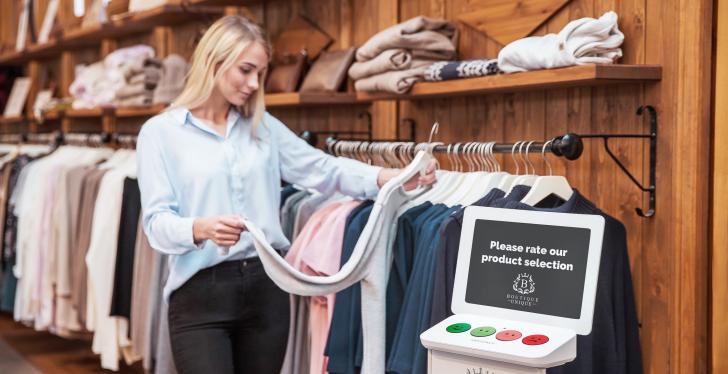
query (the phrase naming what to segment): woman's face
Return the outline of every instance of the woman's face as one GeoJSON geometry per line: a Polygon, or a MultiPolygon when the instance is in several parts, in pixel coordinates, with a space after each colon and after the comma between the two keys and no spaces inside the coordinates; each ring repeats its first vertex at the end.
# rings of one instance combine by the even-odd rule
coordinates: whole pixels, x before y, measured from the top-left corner
{"type": "Polygon", "coordinates": [[[264,48],[260,43],[254,42],[244,49],[240,54],[232,66],[220,76],[216,85],[219,91],[228,102],[236,106],[240,106],[246,103],[259,87],[264,72],[267,67],[268,57],[264,48]]]}

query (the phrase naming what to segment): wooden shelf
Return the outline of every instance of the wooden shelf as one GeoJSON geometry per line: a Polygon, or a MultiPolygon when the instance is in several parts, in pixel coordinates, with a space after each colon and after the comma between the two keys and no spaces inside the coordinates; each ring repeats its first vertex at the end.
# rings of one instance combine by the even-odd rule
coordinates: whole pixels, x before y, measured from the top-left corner
{"type": "Polygon", "coordinates": [[[100,45],[103,39],[119,38],[153,30],[157,26],[173,25],[199,18],[201,13],[206,14],[223,14],[224,8],[216,6],[195,5],[194,9],[196,13],[191,13],[180,5],[172,4],[166,4],[147,10],[138,12],[122,14],[113,18],[110,22],[72,30],[64,33],[62,38],[58,40],[53,40],[41,45],[33,45],[21,52],[11,51],[0,56],[0,64],[21,64],[33,59],[46,58],[59,55],[63,51],[72,48],[90,47],[100,45]]]}
{"type": "MultiPolygon", "coordinates": [[[[152,30],[157,26],[173,25],[194,19],[200,15],[188,11],[180,5],[165,4],[154,8],[138,12],[126,13],[113,17],[110,22],[89,27],[81,28],[64,33],[63,40],[64,46],[73,47],[89,46],[100,44],[102,39],[118,38],[152,30]]],[[[223,9],[218,7],[195,7],[195,12],[209,14],[222,14],[223,9]]]]}
{"type": "Polygon", "coordinates": [[[310,106],[313,105],[342,104],[355,104],[368,102],[365,100],[358,100],[356,93],[329,93],[323,92],[321,93],[283,93],[269,94],[265,95],[265,99],[266,107],[310,106]]]}
{"type": "Polygon", "coordinates": [[[7,116],[9,117],[0,116],[0,124],[11,124],[22,123],[26,121],[25,117],[21,115],[19,116],[7,116]]]}
{"type": "Polygon", "coordinates": [[[85,118],[102,117],[104,114],[104,108],[91,108],[89,109],[69,109],[64,112],[65,116],[71,118],[85,118]]]}
{"type": "Polygon", "coordinates": [[[121,118],[138,117],[151,117],[158,114],[168,107],[164,104],[158,104],[153,106],[145,107],[134,107],[116,108],[114,113],[117,117],[121,118]]]}
{"type": "Polygon", "coordinates": [[[661,80],[661,65],[615,65],[584,65],[555,69],[549,69],[525,72],[437,82],[423,82],[415,84],[409,94],[399,95],[395,94],[358,92],[356,98],[360,101],[390,100],[395,99],[410,100],[494,93],[510,92],[582,86],[593,86],[606,84],[633,83],[661,80]]]}

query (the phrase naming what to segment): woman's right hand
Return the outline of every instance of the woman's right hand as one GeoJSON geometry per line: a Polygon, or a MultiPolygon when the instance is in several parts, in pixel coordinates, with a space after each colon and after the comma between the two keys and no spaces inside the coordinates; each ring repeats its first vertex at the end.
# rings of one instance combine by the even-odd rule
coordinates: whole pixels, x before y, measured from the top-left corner
{"type": "Polygon", "coordinates": [[[196,218],[193,223],[193,237],[195,243],[199,243],[205,240],[210,240],[220,247],[231,247],[240,240],[240,235],[246,228],[240,216],[234,215],[225,215],[227,216],[204,217],[196,218]]]}

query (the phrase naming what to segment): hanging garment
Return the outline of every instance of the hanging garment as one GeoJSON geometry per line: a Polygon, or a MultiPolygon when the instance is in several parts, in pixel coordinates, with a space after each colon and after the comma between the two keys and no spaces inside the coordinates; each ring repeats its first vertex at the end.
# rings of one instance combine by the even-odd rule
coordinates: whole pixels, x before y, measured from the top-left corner
{"type": "Polygon", "coordinates": [[[606,13],[598,19],[588,17],[572,21],[565,26],[558,34],[548,34],[544,36],[533,36],[514,41],[506,46],[499,52],[498,61],[498,67],[506,73],[555,68],[590,63],[611,64],[623,55],[620,47],[624,40],[624,34],[618,29],[618,17],[615,12],[611,11],[606,13]]]}
{"type": "Polygon", "coordinates": [[[593,373],[597,374],[618,373],[642,373],[642,364],[638,324],[627,248],[626,231],[622,223],[598,209],[595,205],[574,189],[574,193],[569,200],[554,208],[535,208],[515,200],[508,203],[503,208],[581,214],[594,214],[603,216],[606,222],[602,247],[592,329],[589,335],[577,335],[577,349],[579,353],[575,360],[558,367],[548,369],[549,374],[593,373]]]}
{"type": "Polygon", "coordinates": [[[117,248],[117,240],[119,232],[124,183],[125,178],[136,176],[136,155],[130,151],[127,158],[116,167],[108,171],[104,176],[100,184],[94,212],[90,244],[85,258],[88,274],[87,324],[93,326],[94,335],[92,345],[92,352],[101,355],[101,368],[117,371],[120,350],[124,352],[128,365],[134,360],[127,354],[130,344],[128,340],[128,320],[120,318],[109,316],[113,291],[113,278],[117,248]]]}
{"type": "MultiPolygon", "coordinates": [[[[358,282],[337,293],[325,351],[328,361],[327,369],[329,373],[356,373],[361,366],[361,360],[355,365],[355,357],[362,349],[363,342],[361,331],[361,286],[358,282]]],[[[348,261],[365,226],[373,207],[373,201],[365,201],[352,211],[347,219],[343,243],[340,266],[342,266],[348,261]]]]}
{"type": "Polygon", "coordinates": [[[439,81],[468,78],[492,75],[497,74],[501,72],[498,67],[498,59],[475,59],[477,60],[455,61],[438,61],[427,67],[424,73],[424,81],[439,81]]]}
{"type": "Polygon", "coordinates": [[[362,373],[384,373],[385,359],[384,349],[385,341],[385,302],[390,253],[390,248],[386,245],[390,242],[391,227],[395,224],[394,215],[401,205],[415,195],[405,192],[402,188],[403,183],[425,168],[431,158],[429,154],[419,153],[408,167],[399,175],[391,180],[381,188],[368,222],[349,261],[334,275],[323,277],[312,276],[299,272],[279,256],[267,241],[264,234],[252,221],[244,220],[246,226],[261,260],[267,273],[280,288],[291,293],[306,296],[319,296],[339,291],[362,279],[362,322],[364,338],[362,373]]]}
{"type": "Polygon", "coordinates": [[[84,177],[77,229],[75,237],[75,244],[71,249],[71,268],[74,269],[71,273],[71,284],[72,288],[71,293],[72,303],[79,315],[79,321],[88,331],[93,331],[93,326],[87,323],[87,286],[88,274],[85,260],[88,250],[91,238],[91,231],[93,223],[94,211],[101,182],[108,170],[104,169],[93,169],[84,177]]]}
{"type": "Polygon", "coordinates": [[[130,321],[131,317],[133,275],[134,277],[135,251],[138,220],[141,210],[140,194],[136,179],[126,178],[123,183],[122,203],[121,207],[119,231],[117,243],[117,251],[115,264],[113,288],[110,311],[111,316],[123,317],[130,321]]]}
{"type": "Polygon", "coordinates": [[[413,251],[414,255],[410,277],[408,282],[399,316],[398,326],[392,344],[392,349],[387,361],[387,370],[396,373],[405,373],[426,372],[426,356],[421,354],[424,349],[419,342],[419,334],[429,327],[429,315],[432,293],[434,266],[434,248],[439,238],[438,227],[451,214],[459,210],[459,206],[449,208],[442,204],[435,204],[426,211],[415,220],[416,229],[414,246],[413,251]]]}
{"type": "Polygon", "coordinates": [[[9,312],[13,312],[17,285],[17,279],[13,271],[16,264],[17,217],[15,214],[15,206],[17,199],[18,193],[16,188],[22,171],[31,161],[38,158],[31,158],[30,156],[21,154],[13,160],[9,166],[11,169],[8,181],[8,198],[5,217],[3,224],[3,248],[2,255],[5,268],[3,273],[2,292],[3,297],[0,301],[0,311],[9,312]]]}
{"type": "MultiPolygon", "coordinates": [[[[358,201],[348,201],[332,203],[321,209],[313,215],[298,239],[293,244],[286,257],[287,261],[306,274],[325,276],[335,274],[339,269],[340,258],[346,220],[352,210],[362,203],[358,201]]],[[[308,302],[309,307],[307,324],[309,328],[309,352],[310,362],[307,369],[299,364],[299,368],[311,373],[326,373],[327,360],[324,355],[325,348],[334,307],[335,295],[330,294],[323,296],[314,296],[306,300],[302,300],[296,296],[292,296],[292,307],[298,302],[308,302]]],[[[295,322],[296,318],[292,315],[290,331],[296,331],[295,322]]]]}
{"type": "Polygon", "coordinates": [[[131,344],[131,349],[134,355],[142,357],[145,361],[144,366],[147,370],[152,366],[147,366],[146,361],[153,356],[150,351],[152,332],[155,325],[152,316],[156,310],[156,304],[159,299],[158,294],[162,287],[160,280],[161,262],[161,254],[153,250],[149,245],[138,215],[137,217],[136,240],[134,250],[133,277],[131,289],[130,334],[131,344]]]}

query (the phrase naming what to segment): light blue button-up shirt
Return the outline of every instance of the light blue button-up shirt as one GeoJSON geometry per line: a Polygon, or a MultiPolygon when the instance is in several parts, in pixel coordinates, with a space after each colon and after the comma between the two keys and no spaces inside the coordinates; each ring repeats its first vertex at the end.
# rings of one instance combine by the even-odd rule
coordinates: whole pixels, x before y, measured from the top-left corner
{"type": "Polygon", "coordinates": [[[308,145],[271,114],[266,113],[257,129],[257,139],[252,137],[250,119],[243,117],[234,108],[228,113],[226,135],[222,136],[184,108],[175,108],[162,113],[148,120],[141,129],[137,142],[138,177],[142,201],[144,230],[153,248],[169,255],[170,274],[164,289],[165,299],[198,271],[224,261],[254,257],[256,253],[249,234],[243,233],[239,241],[224,255],[219,254],[217,246],[209,239],[198,246],[193,241],[192,223],[196,217],[236,214],[247,218],[258,225],[274,248],[286,249],[290,244],[281,230],[279,215],[281,180],[328,194],[336,191],[358,198],[372,198],[378,193],[377,176],[380,169],[351,159],[334,157],[308,145]]]}

